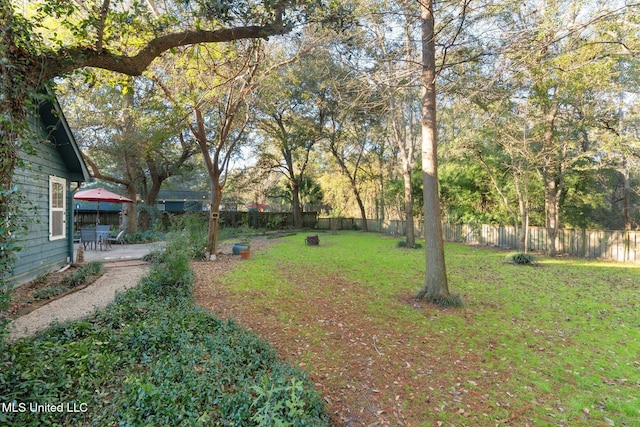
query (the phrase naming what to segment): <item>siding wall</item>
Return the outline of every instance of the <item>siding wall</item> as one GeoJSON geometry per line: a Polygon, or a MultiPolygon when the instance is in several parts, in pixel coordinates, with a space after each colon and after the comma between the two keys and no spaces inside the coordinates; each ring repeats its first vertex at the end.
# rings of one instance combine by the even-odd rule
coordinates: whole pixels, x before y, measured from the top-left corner
{"type": "Polygon", "coordinates": [[[21,155],[25,167],[18,167],[14,175],[14,183],[30,203],[29,215],[31,219],[29,223],[29,231],[20,233],[18,237],[22,247],[14,269],[13,280],[16,286],[34,278],[43,273],[49,272],[61,267],[73,258],[72,234],[73,201],[70,195],[71,182],[69,180],[70,176],[65,164],[57,149],[51,144],[42,142],[33,144],[38,155],[21,155]],[[67,195],[66,199],[67,209],[66,229],[67,239],[49,241],[49,178],[50,174],[67,180],[67,195]]]}

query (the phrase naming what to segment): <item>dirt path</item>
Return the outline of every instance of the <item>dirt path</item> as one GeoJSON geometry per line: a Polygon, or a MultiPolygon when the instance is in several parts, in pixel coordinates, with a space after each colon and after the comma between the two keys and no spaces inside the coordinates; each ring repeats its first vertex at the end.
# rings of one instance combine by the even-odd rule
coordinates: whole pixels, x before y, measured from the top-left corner
{"type": "Polygon", "coordinates": [[[115,297],[116,293],[136,285],[141,278],[148,272],[148,265],[142,265],[138,262],[130,263],[112,263],[105,265],[105,274],[92,284],[83,289],[53,301],[23,316],[17,318],[9,324],[10,333],[8,339],[13,340],[27,336],[31,336],[49,326],[55,320],[61,322],[81,319],[89,316],[94,313],[96,309],[104,307],[111,303],[115,297]]]}

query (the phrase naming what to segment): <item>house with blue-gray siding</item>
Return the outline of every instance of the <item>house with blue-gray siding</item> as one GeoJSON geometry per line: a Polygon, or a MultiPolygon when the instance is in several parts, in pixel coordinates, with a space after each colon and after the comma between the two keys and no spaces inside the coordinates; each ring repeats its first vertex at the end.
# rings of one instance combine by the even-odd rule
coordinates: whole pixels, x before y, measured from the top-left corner
{"type": "Polygon", "coordinates": [[[41,104],[38,110],[38,117],[32,118],[32,126],[37,132],[37,136],[31,143],[32,151],[20,153],[21,163],[15,170],[13,181],[25,199],[30,217],[28,224],[28,230],[17,237],[22,249],[14,266],[12,281],[17,285],[35,278],[40,275],[60,268],[74,261],[73,230],[73,192],[79,188],[80,183],[89,180],[90,175],[79,149],[58,102],[52,96],[41,104]]]}

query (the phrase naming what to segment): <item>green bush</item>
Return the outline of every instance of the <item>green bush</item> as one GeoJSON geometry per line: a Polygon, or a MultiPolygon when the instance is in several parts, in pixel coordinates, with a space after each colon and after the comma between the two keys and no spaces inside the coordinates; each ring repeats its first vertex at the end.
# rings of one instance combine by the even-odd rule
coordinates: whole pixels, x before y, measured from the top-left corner
{"type": "Polygon", "coordinates": [[[273,377],[263,377],[259,385],[253,385],[252,389],[256,395],[250,407],[256,409],[251,419],[259,426],[286,426],[313,425],[301,421],[306,420],[310,421],[322,419],[324,408],[311,398],[309,391],[303,382],[294,376],[284,375],[280,375],[273,377]]]}
{"type": "Polygon", "coordinates": [[[273,229],[278,229],[282,228],[282,225],[285,218],[280,215],[276,215],[273,217],[267,222],[266,227],[268,229],[275,230],[273,229]]]}
{"type": "Polygon", "coordinates": [[[70,287],[75,287],[81,285],[85,283],[91,279],[102,274],[103,270],[103,263],[99,261],[94,261],[89,263],[82,265],[70,275],[64,277],[62,281],[63,285],[70,287]]]}
{"type": "Polygon", "coordinates": [[[243,225],[238,227],[227,227],[220,229],[218,241],[233,239],[236,240],[246,240],[260,232],[256,229],[243,225]]]}
{"type": "Polygon", "coordinates": [[[419,249],[423,248],[422,247],[422,245],[418,243],[414,243],[413,245],[409,245],[406,241],[399,241],[396,246],[399,248],[419,249]]]}
{"type": "Polygon", "coordinates": [[[202,260],[206,258],[206,250],[208,231],[208,224],[204,216],[197,214],[186,214],[184,215],[172,217],[171,230],[167,236],[167,240],[172,241],[179,241],[181,246],[181,252],[186,252],[188,258],[195,260],[202,260]]]}
{"type": "Polygon", "coordinates": [[[188,257],[181,249],[181,239],[168,241],[165,253],[154,258],[149,276],[137,286],[117,295],[115,302],[89,320],[55,325],[33,338],[22,339],[10,344],[0,341],[0,395],[4,402],[72,402],[86,405],[86,413],[0,413],[0,425],[215,425],[240,426],[265,425],[326,426],[327,420],[323,402],[304,373],[283,363],[273,349],[251,332],[230,321],[218,319],[192,303],[192,275],[188,267],[188,257]],[[262,424],[268,419],[274,422],[262,424]]]}
{"type": "Polygon", "coordinates": [[[125,242],[130,244],[151,243],[160,240],[162,236],[154,230],[146,230],[144,231],[137,231],[133,233],[126,233],[124,237],[125,242]]]}
{"type": "Polygon", "coordinates": [[[152,250],[152,251],[145,255],[144,255],[142,259],[146,262],[150,263],[151,264],[159,262],[161,262],[164,252],[165,251],[159,250],[152,250]]]}
{"type": "Polygon", "coordinates": [[[37,276],[32,282],[34,284],[43,284],[47,282],[48,281],[51,274],[50,272],[46,272],[37,276]]]}
{"type": "Polygon", "coordinates": [[[154,255],[149,275],[144,279],[142,284],[147,292],[162,296],[166,296],[176,291],[182,291],[190,294],[192,287],[192,273],[190,269],[191,252],[189,249],[189,237],[181,233],[171,233],[163,251],[154,255]]]}
{"type": "Polygon", "coordinates": [[[61,286],[53,286],[35,290],[32,295],[34,299],[47,299],[54,296],[58,295],[64,292],[65,288],[61,286]]]}
{"type": "MultiPolygon", "coordinates": [[[[2,200],[2,220],[0,220],[0,341],[7,332],[6,327],[8,320],[4,312],[9,308],[13,286],[10,280],[18,254],[23,248],[21,240],[16,238],[20,233],[26,232],[33,221],[37,222],[37,208],[16,186],[10,189],[0,188],[0,200],[2,200]]],[[[26,143],[25,148],[29,151],[30,144],[26,143]]]]}
{"type": "Polygon", "coordinates": [[[506,258],[507,262],[518,265],[532,265],[536,264],[536,259],[533,255],[525,253],[519,252],[515,252],[507,255],[506,258]]]}

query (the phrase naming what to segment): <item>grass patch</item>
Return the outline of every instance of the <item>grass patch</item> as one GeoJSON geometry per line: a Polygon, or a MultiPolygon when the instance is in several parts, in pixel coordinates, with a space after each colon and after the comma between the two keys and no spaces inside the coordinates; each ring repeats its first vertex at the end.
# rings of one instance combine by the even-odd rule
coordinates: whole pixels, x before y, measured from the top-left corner
{"type": "Polygon", "coordinates": [[[237,301],[250,301],[252,311],[276,312],[282,327],[296,330],[293,339],[310,344],[316,357],[312,362],[325,373],[336,367],[335,385],[345,378],[363,378],[353,389],[377,388],[377,398],[390,400],[377,404],[384,409],[403,401],[401,409],[408,425],[433,425],[438,421],[459,425],[483,426],[488,424],[589,426],[613,421],[617,425],[633,425],[640,416],[640,369],[639,266],[581,260],[539,258],[542,268],[526,269],[504,262],[504,251],[453,244],[445,245],[450,291],[460,295],[465,301],[464,309],[449,310],[422,304],[407,296],[415,295],[424,282],[424,253],[420,251],[392,251],[398,240],[373,234],[343,232],[338,235],[323,235],[320,247],[306,247],[300,236],[288,237],[224,277],[237,301]]]}
{"type": "Polygon", "coordinates": [[[87,412],[0,412],[0,424],[5,425],[226,425],[230,426],[271,425],[327,425],[323,403],[305,375],[279,360],[274,350],[250,332],[231,321],[222,321],[192,304],[192,275],[182,236],[168,243],[165,254],[156,255],[150,274],[137,286],[117,296],[115,302],[89,320],[56,325],[33,338],[21,339],[13,343],[0,342],[0,401],[17,405],[35,403],[77,407],[87,412]]]}

